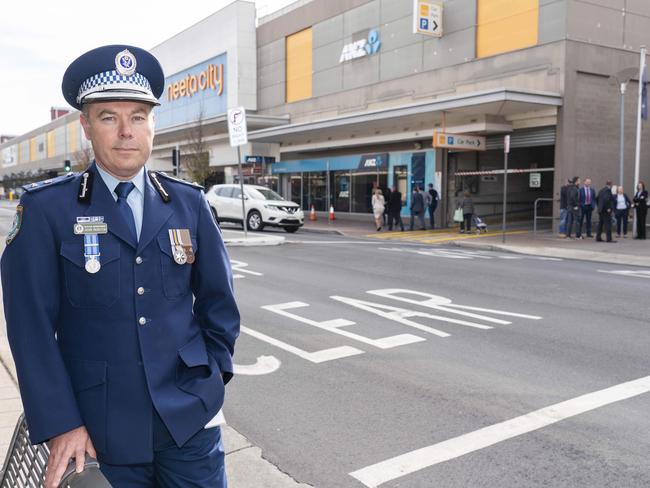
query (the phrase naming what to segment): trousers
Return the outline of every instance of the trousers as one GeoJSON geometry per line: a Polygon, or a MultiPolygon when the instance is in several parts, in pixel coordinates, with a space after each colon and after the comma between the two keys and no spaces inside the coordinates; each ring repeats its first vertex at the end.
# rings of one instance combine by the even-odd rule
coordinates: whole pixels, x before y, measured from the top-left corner
{"type": "Polygon", "coordinates": [[[111,465],[100,462],[100,469],[113,488],[227,488],[227,482],[224,463],[225,454],[219,427],[201,430],[179,449],[158,414],[154,410],[153,423],[154,456],[153,463],[133,465],[111,465]]]}

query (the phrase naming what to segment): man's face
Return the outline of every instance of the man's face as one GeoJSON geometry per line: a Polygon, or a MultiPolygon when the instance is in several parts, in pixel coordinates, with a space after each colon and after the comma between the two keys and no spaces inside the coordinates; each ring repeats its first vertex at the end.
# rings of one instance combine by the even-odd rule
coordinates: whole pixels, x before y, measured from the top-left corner
{"type": "Polygon", "coordinates": [[[110,101],[98,103],[92,103],[87,106],[87,116],[83,112],[80,119],[86,138],[91,141],[97,163],[108,172],[117,178],[126,180],[137,174],[149,158],[152,150],[154,131],[154,120],[152,106],[146,103],[126,101],[110,101]]]}
{"type": "Polygon", "coordinates": [[[586,180],[585,178],[584,185],[586,187],[590,187],[591,185],[591,179],[587,178],[586,180]]]}

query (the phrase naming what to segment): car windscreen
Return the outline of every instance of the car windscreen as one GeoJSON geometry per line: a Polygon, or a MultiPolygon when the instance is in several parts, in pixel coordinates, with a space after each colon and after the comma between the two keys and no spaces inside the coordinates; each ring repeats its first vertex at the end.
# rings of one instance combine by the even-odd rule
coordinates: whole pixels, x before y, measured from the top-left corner
{"type": "Polygon", "coordinates": [[[247,191],[250,197],[254,199],[261,200],[284,200],[284,198],[272,190],[265,188],[248,188],[247,191]]]}

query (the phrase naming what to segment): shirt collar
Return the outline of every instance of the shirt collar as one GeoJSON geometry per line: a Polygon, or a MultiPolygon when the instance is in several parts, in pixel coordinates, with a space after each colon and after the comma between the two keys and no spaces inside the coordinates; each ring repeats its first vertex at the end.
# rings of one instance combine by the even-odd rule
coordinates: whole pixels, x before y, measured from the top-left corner
{"type": "MultiPolygon", "coordinates": [[[[96,167],[99,173],[110,192],[113,197],[117,198],[114,191],[117,186],[123,180],[119,180],[101,168],[99,164],[96,164],[96,167]]],[[[139,191],[141,195],[144,195],[145,185],[145,181],[144,174],[146,168],[142,167],[139,172],[135,175],[129,180],[125,180],[131,182],[135,185],[135,189],[139,191]]]]}

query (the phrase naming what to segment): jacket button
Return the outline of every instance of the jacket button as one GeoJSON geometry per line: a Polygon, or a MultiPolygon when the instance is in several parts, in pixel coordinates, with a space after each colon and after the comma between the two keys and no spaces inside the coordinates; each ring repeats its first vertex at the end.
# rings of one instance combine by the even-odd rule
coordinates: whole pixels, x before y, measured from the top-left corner
{"type": "Polygon", "coordinates": [[[137,290],[137,294],[139,295],[143,295],[145,293],[145,289],[143,287],[139,287],[137,290]]]}
{"type": "Polygon", "coordinates": [[[139,325],[145,325],[146,323],[147,322],[145,317],[140,317],[138,321],[139,325]]]}
{"type": "Polygon", "coordinates": [[[142,264],[143,260],[142,257],[138,256],[135,260],[136,264],[142,264]]]}

